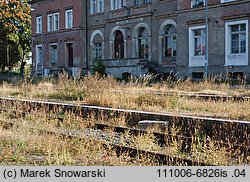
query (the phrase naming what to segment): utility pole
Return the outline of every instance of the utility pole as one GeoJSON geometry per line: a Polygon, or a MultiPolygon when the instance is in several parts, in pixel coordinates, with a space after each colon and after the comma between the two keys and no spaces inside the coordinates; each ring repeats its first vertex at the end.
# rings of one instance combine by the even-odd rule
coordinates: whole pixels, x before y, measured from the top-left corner
{"type": "Polygon", "coordinates": [[[206,80],[208,77],[208,0],[205,0],[205,72],[204,76],[206,80]]]}

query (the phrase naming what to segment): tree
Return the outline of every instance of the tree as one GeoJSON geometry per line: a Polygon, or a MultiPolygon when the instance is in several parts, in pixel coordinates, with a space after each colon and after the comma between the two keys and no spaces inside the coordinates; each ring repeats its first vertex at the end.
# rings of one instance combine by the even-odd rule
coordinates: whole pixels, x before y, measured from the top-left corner
{"type": "Polygon", "coordinates": [[[3,72],[6,67],[10,67],[17,64],[17,63],[21,63],[20,73],[23,74],[24,67],[25,63],[25,56],[30,52],[31,48],[31,26],[30,5],[28,4],[28,0],[0,0],[0,66],[3,72]]]}

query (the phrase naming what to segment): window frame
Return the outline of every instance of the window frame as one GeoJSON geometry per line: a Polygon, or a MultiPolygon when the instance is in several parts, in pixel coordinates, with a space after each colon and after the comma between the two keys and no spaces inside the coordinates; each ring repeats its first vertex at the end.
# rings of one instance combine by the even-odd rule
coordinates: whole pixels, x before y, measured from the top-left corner
{"type": "Polygon", "coordinates": [[[176,58],[177,46],[177,34],[176,30],[177,31],[175,26],[173,24],[169,24],[165,26],[164,29],[165,34],[163,36],[162,54],[164,59],[167,58],[167,59],[176,58]],[[171,56],[166,56],[166,40],[170,38],[171,40],[171,56]],[[172,26],[174,28],[175,32],[175,34],[171,33],[172,34],[167,34],[166,31],[167,26],[172,26]],[[173,43],[175,39],[175,50],[173,48],[173,43]],[[175,51],[175,55],[174,56],[174,51],[175,51]]]}
{"type": "Polygon", "coordinates": [[[221,3],[226,3],[235,1],[237,0],[221,0],[221,3]]]}
{"type": "Polygon", "coordinates": [[[38,44],[37,46],[36,44],[36,68],[39,64],[39,66],[42,65],[43,65],[43,45],[42,44],[38,44]],[[39,56],[40,52],[40,51],[37,50],[40,50],[41,48],[41,56],[39,56]]]}
{"type": "MultiPolygon", "coordinates": [[[[197,0],[193,0],[191,0],[191,4],[190,2],[191,6],[191,8],[195,8],[204,7],[205,5],[205,0],[202,0],[203,1],[203,5],[198,4],[194,3],[197,2],[197,0]],[[196,2],[194,2],[194,1],[195,1],[196,2]]],[[[202,1],[200,0],[198,0],[198,1],[202,1]]]]}
{"type": "Polygon", "coordinates": [[[68,29],[73,28],[73,9],[67,9],[69,10],[65,10],[65,29],[68,29]],[[71,14],[70,25],[69,22],[69,12],[71,14]]]}
{"type": "Polygon", "coordinates": [[[203,29],[205,30],[205,25],[199,25],[195,26],[189,27],[189,67],[200,66],[205,66],[205,55],[195,55],[194,52],[195,54],[194,35],[194,30],[203,29]]]}
{"type": "Polygon", "coordinates": [[[149,33],[147,29],[148,28],[142,27],[140,27],[137,32],[138,36],[137,37],[138,53],[138,58],[143,59],[148,59],[149,55],[149,33]],[[140,33],[144,31],[146,31],[147,35],[148,36],[143,36],[145,35],[140,36],[140,33]],[[147,52],[146,50],[147,47],[147,52]],[[144,41],[144,45],[143,43],[144,41]]]}
{"type": "Polygon", "coordinates": [[[90,14],[92,14],[103,13],[104,11],[104,0],[90,0],[90,14]]]}
{"type": "Polygon", "coordinates": [[[43,30],[42,25],[42,16],[37,16],[36,19],[36,33],[42,33],[43,30]],[[40,20],[41,20],[41,21],[40,22],[40,20]]]}
{"type": "MultiPolygon", "coordinates": [[[[248,46],[249,32],[248,19],[244,19],[242,20],[234,20],[225,22],[225,66],[238,65],[248,65],[248,58],[249,44],[248,46]],[[240,24],[245,24],[245,52],[240,52],[240,48],[239,50],[239,53],[232,53],[232,46],[231,27],[234,25],[242,25],[240,24]]],[[[241,47],[240,43],[238,46],[241,47]]],[[[239,40],[240,42],[240,39],[239,40]]]]}
{"type": "Polygon", "coordinates": [[[111,10],[115,10],[120,9],[125,6],[126,6],[126,0],[111,0],[111,4],[110,2],[111,6],[111,10]]]}
{"type": "Polygon", "coordinates": [[[56,43],[51,44],[49,45],[50,51],[50,58],[51,66],[56,66],[58,63],[58,44],[56,43]],[[55,46],[56,46],[56,58],[54,62],[53,60],[52,57],[53,59],[52,54],[52,47],[55,46]]]}

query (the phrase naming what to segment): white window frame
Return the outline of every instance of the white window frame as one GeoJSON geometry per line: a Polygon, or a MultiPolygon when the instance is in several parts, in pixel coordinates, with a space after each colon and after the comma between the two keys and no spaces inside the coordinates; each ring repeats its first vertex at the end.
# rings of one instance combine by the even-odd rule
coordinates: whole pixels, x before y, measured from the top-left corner
{"type": "Polygon", "coordinates": [[[201,25],[197,26],[189,27],[189,67],[201,66],[205,66],[205,55],[194,55],[194,30],[201,29],[205,29],[205,25],[201,25]]]}
{"type": "Polygon", "coordinates": [[[233,21],[230,21],[225,23],[225,66],[243,65],[248,65],[248,49],[249,51],[248,42],[249,37],[248,28],[248,20],[237,20],[233,21]],[[246,24],[246,52],[244,53],[231,53],[231,26],[234,25],[238,25],[240,24],[246,24]]]}
{"type": "Polygon", "coordinates": [[[126,6],[126,0],[111,0],[111,10],[121,9],[123,6],[126,6]]]}
{"type": "Polygon", "coordinates": [[[65,27],[66,29],[73,28],[73,9],[68,9],[70,10],[66,10],[65,13],[65,27]],[[71,13],[71,15],[70,24],[69,22],[69,13],[71,13]]]}
{"type": "Polygon", "coordinates": [[[54,13],[53,16],[53,23],[54,27],[53,25],[54,31],[56,31],[60,29],[60,20],[59,13],[54,13]],[[56,15],[58,18],[58,22],[56,22],[56,15]]]}
{"type": "Polygon", "coordinates": [[[56,13],[52,13],[47,15],[47,28],[48,32],[55,31],[59,30],[59,14],[58,12],[56,13]],[[58,22],[56,22],[56,16],[58,16],[58,22]]]}
{"type": "Polygon", "coordinates": [[[53,14],[48,14],[47,17],[47,28],[48,32],[52,31],[53,29],[53,14]]]}
{"type": "Polygon", "coordinates": [[[104,0],[90,0],[90,14],[93,14],[100,13],[104,12],[104,0]]]}
{"type": "Polygon", "coordinates": [[[36,33],[42,33],[42,16],[37,16],[36,19],[36,33]]]}
{"type": "Polygon", "coordinates": [[[224,3],[236,1],[237,0],[221,0],[221,3],[224,3]]]}

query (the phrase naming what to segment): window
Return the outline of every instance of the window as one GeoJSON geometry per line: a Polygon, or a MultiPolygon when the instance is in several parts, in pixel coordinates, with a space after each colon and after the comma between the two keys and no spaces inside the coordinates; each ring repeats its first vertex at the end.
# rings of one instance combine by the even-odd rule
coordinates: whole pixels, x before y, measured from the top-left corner
{"type": "Polygon", "coordinates": [[[57,44],[52,44],[54,45],[50,45],[50,56],[51,64],[52,66],[56,66],[56,65],[58,61],[58,53],[57,44]]]}
{"type": "Polygon", "coordinates": [[[232,25],[230,26],[231,34],[231,54],[245,53],[246,51],[246,24],[240,24],[236,25],[232,25]]]}
{"type": "Polygon", "coordinates": [[[190,67],[197,66],[205,66],[205,55],[206,51],[205,38],[205,25],[201,25],[199,26],[189,27],[189,65],[190,67]]]}
{"type": "Polygon", "coordinates": [[[36,48],[36,64],[37,66],[40,65],[38,66],[42,65],[43,61],[43,54],[42,45],[37,45],[36,48]]]}
{"type": "Polygon", "coordinates": [[[116,33],[115,38],[115,59],[120,59],[124,58],[124,38],[122,32],[118,30],[116,33]]]}
{"type": "Polygon", "coordinates": [[[91,0],[91,14],[93,14],[97,13],[97,7],[96,0],[91,0]]]}
{"type": "Polygon", "coordinates": [[[126,0],[111,0],[111,8],[112,10],[117,9],[119,9],[126,5],[126,1],[125,3],[126,0]]]}
{"type": "Polygon", "coordinates": [[[151,0],[135,0],[135,5],[139,5],[144,4],[151,2],[151,0]]]}
{"type": "Polygon", "coordinates": [[[54,16],[54,21],[53,19],[54,26],[54,30],[56,30],[54,31],[59,30],[59,13],[55,13],[54,16]]]}
{"type": "Polygon", "coordinates": [[[148,58],[148,32],[146,28],[143,27],[139,29],[138,34],[138,48],[139,58],[148,58]]]}
{"type": "Polygon", "coordinates": [[[193,33],[194,47],[194,56],[206,55],[205,54],[205,29],[195,29],[194,31],[193,29],[193,33]]]}
{"type": "Polygon", "coordinates": [[[48,20],[47,24],[48,28],[48,32],[52,31],[56,31],[59,30],[59,13],[52,13],[54,14],[49,14],[48,16],[48,20]]]}
{"type": "Polygon", "coordinates": [[[42,33],[42,16],[38,16],[37,18],[36,16],[36,33],[42,33]]]}
{"type": "Polygon", "coordinates": [[[176,55],[176,30],[174,26],[172,25],[167,25],[165,28],[165,33],[163,52],[163,56],[165,57],[172,58],[170,57],[175,57],[176,55]]]}
{"type": "Polygon", "coordinates": [[[191,7],[194,8],[201,7],[205,5],[205,0],[191,0],[191,7]]]}
{"type": "Polygon", "coordinates": [[[236,0],[234,0],[221,0],[221,3],[232,2],[236,0]]]}
{"type": "Polygon", "coordinates": [[[90,3],[91,7],[90,13],[92,14],[104,12],[104,0],[91,0],[91,5],[90,3]]]}
{"type": "Polygon", "coordinates": [[[48,31],[52,31],[53,21],[53,15],[51,14],[49,15],[48,16],[48,31]]]}
{"type": "Polygon", "coordinates": [[[248,65],[248,20],[234,20],[236,21],[226,22],[225,25],[225,48],[226,46],[225,55],[225,59],[226,57],[225,64],[228,65],[248,65]]]}
{"type": "Polygon", "coordinates": [[[70,10],[66,10],[65,13],[65,28],[67,29],[68,28],[72,28],[73,26],[73,11],[71,8],[70,10]]]}
{"type": "Polygon", "coordinates": [[[102,43],[94,43],[93,56],[94,59],[97,60],[101,59],[102,57],[102,43]]]}

